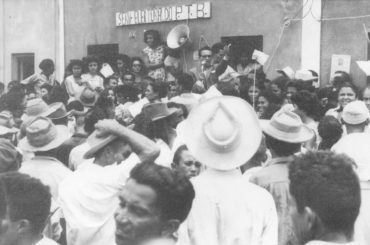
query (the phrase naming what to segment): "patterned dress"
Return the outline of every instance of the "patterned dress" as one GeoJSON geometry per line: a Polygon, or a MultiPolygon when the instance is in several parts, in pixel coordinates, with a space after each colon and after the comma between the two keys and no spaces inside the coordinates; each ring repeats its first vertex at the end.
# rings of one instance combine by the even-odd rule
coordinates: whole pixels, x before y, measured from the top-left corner
{"type": "MultiPolygon", "coordinates": [[[[165,47],[161,45],[162,46],[159,46],[154,49],[147,47],[143,49],[144,54],[148,56],[149,62],[150,64],[154,64],[154,65],[158,64],[163,63],[163,62],[165,58],[165,47]]],[[[158,79],[164,81],[165,77],[165,71],[164,67],[160,67],[162,68],[159,68],[152,70],[149,71],[148,75],[154,79],[158,79]]]]}

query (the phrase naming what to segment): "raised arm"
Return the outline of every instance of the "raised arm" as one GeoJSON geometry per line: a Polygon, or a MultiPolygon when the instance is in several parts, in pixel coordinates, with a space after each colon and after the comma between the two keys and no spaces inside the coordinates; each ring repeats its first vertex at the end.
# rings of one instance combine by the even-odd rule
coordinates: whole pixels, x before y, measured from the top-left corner
{"type": "Polygon", "coordinates": [[[121,138],[130,145],[132,149],[138,156],[142,162],[149,161],[154,161],[158,156],[160,150],[154,142],[148,138],[136,132],[121,125],[115,120],[110,120],[106,119],[98,122],[95,126],[98,131],[102,134],[110,133],[116,135],[121,138]]]}

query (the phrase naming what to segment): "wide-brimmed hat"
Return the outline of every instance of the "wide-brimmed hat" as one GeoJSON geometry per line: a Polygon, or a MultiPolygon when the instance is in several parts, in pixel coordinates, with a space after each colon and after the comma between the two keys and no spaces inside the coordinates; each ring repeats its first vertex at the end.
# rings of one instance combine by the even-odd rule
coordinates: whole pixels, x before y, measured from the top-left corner
{"type": "Polygon", "coordinates": [[[88,87],[84,88],[80,95],[79,100],[83,105],[87,107],[91,107],[94,106],[98,98],[98,95],[96,91],[88,87]]]}
{"type": "Polygon", "coordinates": [[[158,102],[160,103],[150,103],[145,105],[142,110],[144,114],[146,117],[151,119],[151,121],[156,121],[167,117],[175,113],[178,109],[176,108],[168,108],[167,104],[166,103],[162,103],[158,102]]]}
{"type": "Polygon", "coordinates": [[[21,117],[22,121],[25,121],[29,119],[29,118],[33,118],[37,116],[45,116],[47,115],[49,110],[49,106],[40,98],[33,98],[35,99],[28,100],[27,103],[26,107],[25,112],[21,117]]]}
{"type": "Polygon", "coordinates": [[[19,148],[25,151],[33,152],[40,151],[47,151],[59,147],[64,141],[68,139],[68,127],[61,125],[54,125],[50,119],[45,117],[37,117],[27,124],[26,131],[26,135],[19,143],[19,148]]]}
{"type": "Polygon", "coordinates": [[[56,102],[49,105],[49,112],[47,116],[49,118],[53,120],[55,119],[59,119],[64,118],[68,116],[69,116],[70,112],[67,112],[66,108],[64,104],[60,102],[56,102]]]}
{"type": "Polygon", "coordinates": [[[305,125],[303,123],[298,115],[293,112],[284,110],[280,110],[274,114],[271,120],[261,120],[260,123],[261,123],[263,132],[272,137],[278,140],[290,143],[302,143],[307,141],[311,139],[314,135],[313,131],[305,125]]]}
{"type": "Polygon", "coordinates": [[[83,157],[86,159],[89,159],[94,157],[95,153],[96,153],[107,145],[111,142],[118,138],[116,137],[118,136],[110,134],[108,135],[100,136],[97,130],[96,130],[88,137],[87,142],[89,144],[90,148],[84,155],[83,157]]]}
{"type": "Polygon", "coordinates": [[[343,108],[342,119],[343,121],[348,124],[355,125],[361,124],[370,119],[370,115],[369,111],[366,105],[363,101],[354,101],[349,103],[343,108]]]}
{"type": "Polygon", "coordinates": [[[184,128],[183,136],[186,144],[190,151],[197,160],[209,167],[220,170],[229,170],[237,168],[247,162],[256,152],[260,144],[262,134],[257,117],[252,107],[245,101],[239,98],[231,96],[223,96],[209,99],[200,104],[191,111],[187,119],[184,128]]]}

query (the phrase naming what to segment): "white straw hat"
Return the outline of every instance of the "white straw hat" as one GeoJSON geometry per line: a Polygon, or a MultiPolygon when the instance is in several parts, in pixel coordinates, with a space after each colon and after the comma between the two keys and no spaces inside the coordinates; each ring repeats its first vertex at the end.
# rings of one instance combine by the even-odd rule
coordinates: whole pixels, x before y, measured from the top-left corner
{"type": "Polygon", "coordinates": [[[307,141],[311,139],[314,135],[313,131],[303,124],[299,116],[291,111],[284,110],[280,110],[274,114],[271,120],[261,120],[260,122],[262,126],[262,130],[268,135],[278,140],[290,143],[302,143],[307,141]]]}
{"type": "Polygon", "coordinates": [[[205,101],[193,109],[187,118],[184,130],[184,139],[187,146],[196,159],[211,168],[222,170],[229,170],[237,168],[248,161],[256,152],[260,144],[262,134],[257,117],[252,107],[246,102],[239,98],[231,96],[222,96],[213,98],[205,101]]]}

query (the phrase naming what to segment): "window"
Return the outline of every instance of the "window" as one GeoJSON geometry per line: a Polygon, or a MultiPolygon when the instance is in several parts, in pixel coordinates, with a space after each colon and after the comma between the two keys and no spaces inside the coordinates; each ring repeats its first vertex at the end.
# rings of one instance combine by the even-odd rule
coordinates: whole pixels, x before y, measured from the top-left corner
{"type": "Polygon", "coordinates": [[[109,63],[113,69],[114,69],[116,61],[115,59],[119,52],[119,45],[117,44],[103,44],[101,45],[88,45],[87,48],[87,54],[90,55],[94,55],[98,56],[101,60],[102,63],[109,63]]]}
{"type": "Polygon", "coordinates": [[[12,80],[18,80],[20,81],[30,76],[35,73],[35,60],[34,53],[23,53],[21,54],[12,54],[12,80]]]}
{"type": "Polygon", "coordinates": [[[237,36],[221,37],[221,41],[224,43],[231,44],[230,50],[230,54],[232,58],[232,62],[235,66],[243,55],[245,55],[250,58],[251,58],[254,50],[256,49],[262,51],[263,51],[263,37],[262,35],[258,35],[256,36],[237,36]]]}

